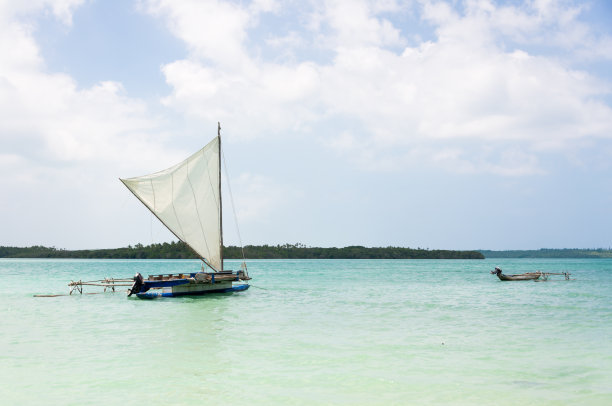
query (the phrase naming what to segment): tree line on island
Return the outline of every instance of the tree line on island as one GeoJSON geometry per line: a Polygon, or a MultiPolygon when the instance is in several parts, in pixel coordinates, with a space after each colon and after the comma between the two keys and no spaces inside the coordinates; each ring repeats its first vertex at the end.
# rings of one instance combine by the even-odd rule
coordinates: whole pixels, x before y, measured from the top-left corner
{"type": "Polygon", "coordinates": [[[486,258],[612,258],[612,251],[610,248],[606,249],[602,248],[585,249],[571,248],[559,249],[543,248],[538,250],[507,250],[501,251],[479,250],[486,258]]]}
{"type": "MultiPolygon", "coordinates": [[[[497,251],[485,250],[462,251],[452,250],[432,250],[420,248],[351,246],[340,248],[333,248],[312,247],[299,243],[279,245],[248,245],[244,247],[245,257],[249,259],[475,259],[494,258],[612,258],[612,250],[600,248],[594,249],[554,249],[497,251]]],[[[197,259],[197,256],[184,242],[157,243],[145,246],[138,244],[122,248],[108,249],[76,250],[69,250],[43,246],[17,247],[0,246],[0,258],[58,258],[123,259],[197,259]]],[[[228,246],[223,251],[225,259],[242,259],[241,247],[228,246]]]]}
{"type": "MultiPolygon", "coordinates": [[[[308,247],[302,243],[279,245],[248,245],[244,247],[244,251],[246,259],[485,259],[481,252],[476,251],[432,250],[419,248],[350,246],[341,248],[308,247]]],[[[177,241],[168,243],[158,243],[145,246],[138,244],[122,248],[111,249],[69,250],[41,246],[21,247],[10,247],[0,246],[0,258],[74,258],[107,259],[195,259],[199,257],[184,243],[177,241]]],[[[240,247],[232,246],[223,247],[223,254],[225,259],[242,259],[242,251],[240,247]]]]}

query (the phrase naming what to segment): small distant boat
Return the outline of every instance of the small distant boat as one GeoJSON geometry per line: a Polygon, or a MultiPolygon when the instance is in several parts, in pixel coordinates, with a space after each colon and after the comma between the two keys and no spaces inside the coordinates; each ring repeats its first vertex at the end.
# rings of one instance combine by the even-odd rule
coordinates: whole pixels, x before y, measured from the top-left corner
{"type": "Polygon", "coordinates": [[[540,278],[543,274],[541,271],[524,273],[523,274],[507,275],[503,274],[501,269],[499,267],[495,267],[495,271],[491,271],[491,274],[495,274],[501,281],[513,281],[532,280],[536,280],[540,278]]]}
{"type": "Polygon", "coordinates": [[[198,255],[202,262],[202,270],[197,272],[155,275],[149,275],[146,279],[139,273],[135,274],[133,286],[128,290],[128,296],[135,295],[139,298],[171,297],[176,296],[243,291],[249,288],[249,284],[244,282],[250,280],[244,259],[240,271],[224,270],[221,186],[221,140],[219,123],[217,136],[203,148],[180,163],[170,168],[148,175],[120,180],[175,236],[185,243],[198,255]],[[243,282],[235,286],[233,282],[243,282]]]}

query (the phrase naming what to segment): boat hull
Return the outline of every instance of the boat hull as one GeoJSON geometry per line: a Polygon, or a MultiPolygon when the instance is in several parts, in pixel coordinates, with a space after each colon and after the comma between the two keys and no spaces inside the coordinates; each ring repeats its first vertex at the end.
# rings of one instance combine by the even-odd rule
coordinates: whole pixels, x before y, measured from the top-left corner
{"type": "Polygon", "coordinates": [[[163,297],[197,296],[216,293],[228,293],[244,291],[248,289],[251,285],[245,284],[233,286],[230,284],[219,283],[214,285],[206,285],[202,284],[190,285],[181,285],[154,290],[135,294],[139,299],[151,299],[163,297]]]}
{"type": "Polygon", "coordinates": [[[532,280],[536,280],[540,278],[541,274],[542,273],[529,273],[517,275],[506,275],[499,273],[501,274],[497,274],[498,278],[502,281],[515,281],[532,280]]]}

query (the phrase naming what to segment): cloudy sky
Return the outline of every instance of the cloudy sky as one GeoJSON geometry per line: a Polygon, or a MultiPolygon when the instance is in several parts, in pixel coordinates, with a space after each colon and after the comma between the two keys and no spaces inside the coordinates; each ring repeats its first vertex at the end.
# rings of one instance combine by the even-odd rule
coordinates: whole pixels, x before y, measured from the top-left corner
{"type": "MultiPolygon", "coordinates": [[[[606,0],[286,0],[110,0],[0,0],[0,245],[27,246],[37,244],[71,249],[116,247],[174,239],[117,179],[163,170],[196,151],[216,135],[216,122],[221,121],[225,152],[243,243],[249,244],[303,243],[314,246],[400,246],[453,249],[522,249],[612,246],[612,4],[606,0]]],[[[226,206],[226,244],[238,243],[228,202],[226,206]]]]}

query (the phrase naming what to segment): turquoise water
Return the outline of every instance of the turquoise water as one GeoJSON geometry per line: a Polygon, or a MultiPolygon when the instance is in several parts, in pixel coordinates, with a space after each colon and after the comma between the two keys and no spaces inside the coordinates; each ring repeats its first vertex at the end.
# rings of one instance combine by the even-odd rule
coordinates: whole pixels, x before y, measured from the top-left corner
{"type": "MultiPolygon", "coordinates": [[[[251,261],[252,288],[245,292],[194,298],[172,298],[149,301],[127,298],[124,293],[34,298],[33,294],[68,293],[68,281],[131,276],[135,273],[191,272],[200,266],[194,261],[83,260],[4,260],[0,260],[0,308],[2,312],[0,343],[0,398],[3,405],[57,404],[66,405],[100,404],[269,405],[612,405],[612,260],[303,260],[251,261]],[[559,278],[549,283],[501,282],[488,272],[497,264],[508,274],[532,270],[571,271],[575,280],[567,282],[559,278]]],[[[85,288],[85,292],[99,292],[99,288],[85,288]]]]}

